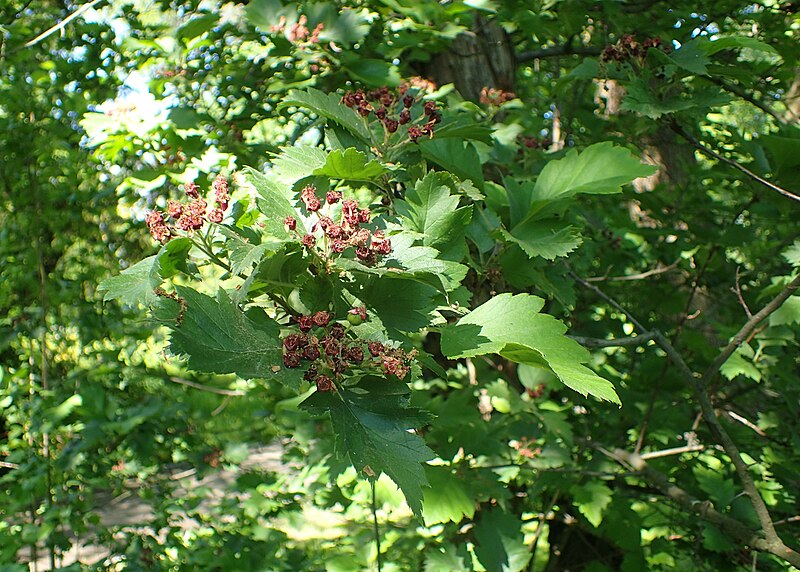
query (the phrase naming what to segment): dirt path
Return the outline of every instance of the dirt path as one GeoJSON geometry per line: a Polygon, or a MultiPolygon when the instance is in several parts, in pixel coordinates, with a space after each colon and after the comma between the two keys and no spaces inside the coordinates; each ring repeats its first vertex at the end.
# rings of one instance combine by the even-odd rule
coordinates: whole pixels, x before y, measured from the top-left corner
{"type": "MultiPolygon", "coordinates": [[[[243,472],[254,470],[265,471],[288,471],[288,467],[281,462],[282,451],[279,442],[268,445],[252,448],[247,460],[240,465],[239,471],[223,470],[208,474],[201,479],[197,479],[195,469],[185,467],[168,472],[167,477],[180,482],[180,486],[174,491],[176,495],[184,494],[200,487],[206,487],[211,491],[204,503],[212,503],[226,495],[237,477],[243,472]]],[[[131,489],[118,496],[102,491],[95,492],[96,508],[90,513],[99,516],[101,529],[121,526],[130,526],[138,529],[147,528],[154,517],[154,512],[151,506],[138,495],[136,489],[131,489]]],[[[89,565],[99,562],[109,555],[109,548],[91,543],[87,537],[82,538],[74,537],[71,548],[56,559],[56,568],[64,567],[77,562],[89,565]]],[[[31,548],[27,545],[18,551],[18,562],[29,564],[29,569],[34,572],[40,572],[52,570],[49,554],[43,546],[37,550],[36,559],[32,558],[31,548]]],[[[185,525],[189,528],[197,524],[190,519],[186,519],[185,525]]]]}

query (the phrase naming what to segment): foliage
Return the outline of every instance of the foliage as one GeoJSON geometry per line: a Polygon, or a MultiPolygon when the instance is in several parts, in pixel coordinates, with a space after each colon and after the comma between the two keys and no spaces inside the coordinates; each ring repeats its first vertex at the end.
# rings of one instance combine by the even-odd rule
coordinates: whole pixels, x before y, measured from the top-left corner
{"type": "Polygon", "coordinates": [[[79,4],[15,0],[0,8],[0,156],[2,160],[0,374],[1,564],[33,556],[54,568],[77,534],[107,547],[120,569],[200,569],[210,562],[225,570],[786,569],[797,561],[798,326],[798,195],[797,16],[790,4],[719,2],[708,8],[687,3],[433,2],[128,1],[79,4]],[[97,508],[106,496],[133,490],[152,508],[148,527],[98,527],[97,508]],[[236,471],[221,499],[168,476],[187,469],[210,478],[224,468],[236,471]],[[282,448],[280,467],[247,464],[254,449],[272,441],[282,448]],[[509,53],[511,76],[500,77],[509,53]]]}

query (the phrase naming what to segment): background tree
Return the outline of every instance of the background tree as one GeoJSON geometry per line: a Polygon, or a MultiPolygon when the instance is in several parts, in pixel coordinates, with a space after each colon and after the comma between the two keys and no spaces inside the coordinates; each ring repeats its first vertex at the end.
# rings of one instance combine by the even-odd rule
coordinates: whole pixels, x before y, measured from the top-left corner
{"type": "MultiPolygon", "coordinates": [[[[798,307],[796,270],[800,254],[795,216],[799,202],[797,19],[792,3],[717,2],[711,11],[687,2],[318,2],[93,2],[82,4],[13,1],[0,11],[0,103],[2,174],[2,311],[3,495],[0,556],[10,564],[24,545],[47,551],[53,569],[75,533],[95,535],[131,569],[196,568],[214,560],[222,569],[355,570],[378,566],[403,570],[711,569],[797,567],[798,307]],[[575,394],[549,372],[501,356],[454,351],[443,323],[407,337],[433,358],[413,384],[412,404],[436,415],[420,433],[440,461],[427,467],[422,522],[416,521],[389,479],[381,478],[374,489],[334,453],[330,425],[298,409],[297,391],[244,376],[190,370],[182,360],[165,359],[166,331],[144,317],[134,292],[103,305],[97,283],[156,252],[144,221],[146,212],[181,197],[182,186],[194,180],[207,189],[218,172],[229,175],[247,165],[287,173],[287,149],[312,145],[354,147],[343,126],[302,93],[333,92],[398,86],[404,79],[438,107],[454,132],[390,163],[397,173],[384,208],[378,183],[346,184],[379,215],[405,203],[424,173],[409,167],[417,162],[471,184],[450,190],[473,213],[457,261],[469,268],[449,322],[501,294],[535,294],[546,300],[545,311],[568,322],[569,332],[592,351],[592,369],[611,381],[623,407],[575,394]],[[559,216],[526,223],[532,193],[542,170],[562,159],[572,173],[587,161],[586,189],[608,175],[610,190],[631,179],[588,160],[601,140],[628,148],[659,169],[618,195],[581,194],[554,208],[559,216]],[[183,463],[204,472],[242,463],[250,446],[279,437],[287,471],[243,470],[225,501],[199,506],[203,491],[175,497],[165,471],[183,463]],[[92,527],[93,494],[131,486],[153,503],[156,534],[92,527]],[[331,519],[333,535],[313,528],[321,509],[331,519]],[[182,513],[201,523],[187,533],[176,519],[182,513]],[[373,541],[372,512],[377,512],[381,554],[373,541]]],[[[225,275],[207,267],[202,275],[210,286],[225,275]]],[[[248,211],[244,191],[234,188],[234,200],[248,211]]]]}

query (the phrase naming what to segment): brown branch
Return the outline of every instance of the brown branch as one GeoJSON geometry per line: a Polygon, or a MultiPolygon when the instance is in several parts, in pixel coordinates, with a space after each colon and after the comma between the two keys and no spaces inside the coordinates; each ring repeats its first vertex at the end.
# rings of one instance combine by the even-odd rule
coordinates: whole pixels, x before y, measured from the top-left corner
{"type": "Polygon", "coordinates": [[[649,466],[641,456],[618,449],[612,453],[605,451],[606,455],[620,463],[636,471],[657,488],[666,496],[687,510],[712,523],[729,535],[753,548],[773,554],[796,566],[800,565],[800,554],[785,546],[781,540],[774,541],[762,538],[755,532],[739,521],[716,510],[710,502],[696,499],[683,489],[671,483],[667,476],[649,466]]]}
{"type": "Polygon", "coordinates": [[[787,123],[782,116],[765,103],[755,98],[755,96],[749,93],[742,88],[736,85],[728,83],[716,77],[710,76],[705,76],[697,75],[701,78],[710,82],[750,103],[775,119],[782,124],[787,123]]]}
{"type": "Polygon", "coordinates": [[[745,324],[734,336],[729,344],[722,350],[718,356],[706,370],[703,376],[707,383],[711,383],[719,374],[719,369],[736,350],[741,344],[745,342],[760,323],[779,308],[785,301],[797,291],[800,286],[800,275],[798,275],[771,301],[749,319],[745,324]]]}
{"type": "Polygon", "coordinates": [[[680,447],[672,448],[640,454],[639,457],[644,460],[681,454],[689,452],[705,451],[705,446],[698,444],[693,444],[680,447]]]}
{"type": "Polygon", "coordinates": [[[568,55],[573,55],[596,56],[602,54],[602,49],[598,47],[588,46],[574,46],[570,44],[564,44],[564,45],[521,52],[516,56],[517,63],[522,63],[536,59],[540,59],[568,55]]]}
{"type": "MultiPolygon", "coordinates": [[[[577,280],[594,291],[610,304],[624,313],[639,330],[641,334],[650,334],[672,362],[692,388],[701,407],[702,415],[715,439],[720,443],[732,462],[746,494],[749,498],[765,536],[760,543],[761,548],[784,559],[795,566],[800,567],[800,554],[787,546],[777,534],[772,520],[763,498],[759,494],[752,476],[738,448],[719,421],[708,393],[705,376],[695,374],[669,340],[658,331],[645,329],[630,313],[626,311],[613,299],[596,287],[575,276],[577,280]]],[[[800,285],[800,276],[797,276],[786,288],[751,319],[745,325],[707,370],[706,375],[717,375],[720,366],[747,337],[763,319],[776,310],[800,285]]],[[[637,455],[638,460],[642,463],[641,457],[637,455]]]]}
{"type": "Polygon", "coordinates": [[[611,339],[606,339],[590,338],[578,336],[568,336],[583,346],[595,348],[618,347],[637,346],[644,345],[655,338],[655,334],[650,333],[646,333],[641,335],[623,338],[611,339]]]}
{"type": "Polygon", "coordinates": [[[783,195],[793,200],[800,202],[800,196],[789,191],[765,179],[753,172],[734,160],[723,156],[711,149],[707,147],[696,138],[674,122],[670,126],[672,130],[691,143],[701,152],[706,155],[728,164],[762,185],[783,195]]]}
{"type": "Polygon", "coordinates": [[[619,281],[635,281],[640,280],[667,272],[674,269],[680,263],[680,259],[667,266],[658,266],[655,268],[638,274],[609,277],[605,276],[584,278],[588,282],[619,281]]]}

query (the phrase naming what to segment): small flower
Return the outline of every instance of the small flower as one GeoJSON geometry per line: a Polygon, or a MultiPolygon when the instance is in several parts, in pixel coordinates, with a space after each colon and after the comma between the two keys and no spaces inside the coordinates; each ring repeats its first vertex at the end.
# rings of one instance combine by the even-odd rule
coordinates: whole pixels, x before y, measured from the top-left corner
{"type": "Polygon", "coordinates": [[[403,99],[403,105],[405,109],[411,108],[414,102],[414,97],[410,95],[406,95],[403,99]]]}
{"type": "Polygon", "coordinates": [[[303,334],[290,334],[284,339],[283,344],[287,351],[291,352],[307,344],[307,337],[303,334]]]}
{"type": "Polygon", "coordinates": [[[336,253],[342,253],[346,249],[347,245],[345,242],[338,238],[332,240],[330,246],[331,250],[336,253]]]}
{"type": "Polygon", "coordinates": [[[218,174],[212,184],[212,187],[215,193],[215,200],[218,208],[222,210],[226,210],[229,202],[230,201],[229,188],[227,180],[222,174],[218,174]]]}
{"type": "Polygon", "coordinates": [[[184,184],[184,189],[187,196],[191,198],[195,199],[199,198],[199,188],[196,183],[192,182],[184,184]]]}
{"type": "Polygon", "coordinates": [[[311,345],[306,347],[303,353],[304,358],[310,361],[314,361],[318,359],[321,354],[319,348],[315,345],[311,345]]]}
{"type": "Polygon", "coordinates": [[[313,235],[309,234],[305,234],[307,235],[304,235],[301,242],[306,248],[310,249],[314,247],[316,243],[316,239],[313,235]]]}
{"type": "Polygon", "coordinates": [[[330,191],[326,193],[326,202],[329,204],[334,204],[339,202],[342,197],[342,193],[338,191],[330,191]]]}
{"type": "Polygon", "coordinates": [[[399,124],[403,125],[407,124],[410,120],[410,113],[408,109],[405,109],[399,114],[398,118],[399,124]]]}
{"type": "Polygon", "coordinates": [[[358,205],[355,200],[349,199],[345,199],[342,203],[342,216],[346,222],[352,226],[357,226],[359,221],[358,212],[358,205]]]}
{"type": "Polygon", "coordinates": [[[224,217],[224,214],[222,210],[217,207],[210,212],[208,216],[208,220],[213,223],[217,223],[217,224],[221,223],[224,217]]]}
{"type": "Polygon", "coordinates": [[[356,250],[356,255],[360,260],[365,261],[370,261],[372,257],[372,253],[370,249],[365,247],[358,247],[356,250]]]}
{"type": "Polygon", "coordinates": [[[340,342],[336,339],[331,337],[323,338],[323,348],[327,356],[335,356],[339,354],[341,350],[340,342]]]}
{"type": "Polygon", "coordinates": [[[329,336],[336,339],[342,340],[346,333],[345,329],[343,325],[338,323],[334,323],[329,330],[329,336]]]}
{"type": "Polygon", "coordinates": [[[307,381],[314,381],[319,374],[316,366],[312,364],[304,374],[303,379],[307,381]]]}
{"type": "Polygon", "coordinates": [[[387,111],[385,107],[381,107],[375,111],[375,114],[378,119],[383,120],[385,119],[387,115],[387,111]]]}
{"type": "Polygon", "coordinates": [[[295,368],[299,366],[301,362],[301,357],[299,354],[292,352],[287,352],[283,357],[285,367],[290,368],[295,368]]]}
{"type": "Polygon", "coordinates": [[[307,210],[311,212],[315,212],[319,210],[322,205],[320,200],[316,194],[316,188],[312,185],[308,185],[302,189],[301,194],[301,199],[304,203],[307,210]]]}
{"type": "Polygon", "coordinates": [[[386,129],[389,133],[393,133],[397,131],[399,124],[397,120],[390,118],[386,118],[383,123],[386,129]]]}
{"type": "Polygon", "coordinates": [[[370,219],[371,213],[369,209],[361,209],[358,214],[358,219],[360,223],[369,223],[370,219]]]}
{"type": "Polygon", "coordinates": [[[377,357],[382,354],[386,350],[383,344],[379,342],[373,341],[368,344],[368,349],[370,353],[373,357],[377,357]]]}
{"type": "Polygon", "coordinates": [[[290,231],[294,231],[296,228],[297,223],[296,219],[292,216],[287,216],[284,220],[284,224],[286,228],[290,231]]]}
{"type": "Polygon", "coordinates": [[[353,315],[359,316],[362,320],[367,321],[367,316],[366,307],[362,305],[362,306],[358,307],[354,307],[348,310],[348,314],[353,315]]]}
{"type": "Polygon", "coordinates": [[[362,346],[353,346],[348,349],[348,356],[351,361],[355,363],[359,363],[363,362],[365,355],[362,346]]]}
{"type": "Polygon", "coordinates": [[[316,379],[317,390],[321,392],[325,392],[332,391],[334,388],[333,382],[331,378],[325,375],[319,375],[316,379]]]}
{"type": "Polygon", "coordinates": [[[146,217],[146,223],[153,238],[162,243],[168,242],[171,237],[171,232],[164,222],[162,213],[158,211],[151,211],[146,217]]]}
{"type": "Polygon", "coordinates": [[[312,317],[314,324],[320,327],[326,326],[329,322],[331,318],[330,312],[324,311],[317,311],[312,317]]]}
{"type": "Polygon", "coordinates": [[[307,332],[311,330],[314,324],[312,317],[303,315],[298,320],[299,327],[302,332],[307,332]]]}
{"type": "Polygon", "coordinates": [[[182,215],[183,211],[183,205],[177,201],[169,200],[167,207],[167,212],[169,216],[177,220],[182,215]]]}
{"type": "Polygon", "coordinates": [[[420,127],[416,126],[410,126],[408,130],[409,139],[413,142],[418,142],[416,141],[424,135],[420,127]]]}
{"type": "Polygon", "coordinates": [[[437,106],[435,102],[433,101],[429,101],[425,103],[424,108],[424,115],[429,116],[436,113],[437,111],[437,106]]]}
{"type": "Polygon", "coordinates": [[[390,239],[385,237],[382,231],[376,231],[371,238],[371,246],[372,250],[381,255],[388,255],[391,251],[391,243],[390,239]]]}

